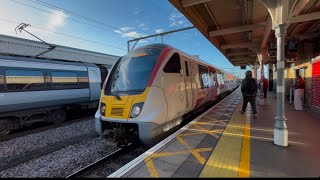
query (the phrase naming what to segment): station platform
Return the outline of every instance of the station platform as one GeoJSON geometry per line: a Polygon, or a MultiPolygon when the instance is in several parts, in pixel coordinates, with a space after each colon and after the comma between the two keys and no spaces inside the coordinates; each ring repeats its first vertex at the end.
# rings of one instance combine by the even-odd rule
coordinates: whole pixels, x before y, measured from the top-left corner
{"type": "Polygon", "coordinates": [[[252,113],[249,106],[245,115],[239,113],[242,107],[242,95],[239,88],[226,98],[182,128],[109,176],[107,177],[320,177],[320,120],[319,115],[311,111],[307,110],[300,112],[294,111],[290,105],[286,103],[286,112],[289,135],[289,143],[288,147],[281,147],[273,144],[273,129],[276,106],[276,96],[270,92],[266,100],[257,98],[258,119],[252,119],[252,113]]]}

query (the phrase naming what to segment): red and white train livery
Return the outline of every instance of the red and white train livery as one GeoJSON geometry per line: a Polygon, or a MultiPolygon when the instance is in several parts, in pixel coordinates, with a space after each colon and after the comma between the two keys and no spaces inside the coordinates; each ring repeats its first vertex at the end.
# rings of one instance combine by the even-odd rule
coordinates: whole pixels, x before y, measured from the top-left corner
{"type": "Polygon", "coordinates": [[[98,133],[116,141],[122,139],[128,140],[132,134],[137,134],[142,142],[146,144],[152,144],[154,140],[165,132],[178,125],[182,122],[184,116],[195,112],[205,105],[215,100],[220,96],[237,88],[239,83],[237,78],[232,75],[213,66],[203,62],[196,58],[188,55],[170,46],[162,44],[153,44],[138,48],[130,52],[118,60],[114,65],[106,80],[102,89],[99,108],[95,116],[96,117],[95,126],[98,133]]]}

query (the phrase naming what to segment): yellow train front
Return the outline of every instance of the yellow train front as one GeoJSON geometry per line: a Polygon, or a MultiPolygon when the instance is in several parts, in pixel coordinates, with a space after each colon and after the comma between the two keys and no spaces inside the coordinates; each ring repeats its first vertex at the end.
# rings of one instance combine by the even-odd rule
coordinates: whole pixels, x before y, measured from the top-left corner
{"type": "Polygon", "coordinates": [[[152,144],[166,132],[181,123],[182,119],[188,115],[199,110],[210,102],[214,101],[220,96],[233,90],[237,85],[236,80],[232,75],[227,73],[182,52],[170,46],[162,44],[154,44],[135,49],[117,61],[113,67],[106,80],[102,89],[101,94],[99,109],[96,114],[96,119],[95,124],[97,132],[107,138],[110,142],[114,142],[118,144],[127,144],[137,137],[145,144],[152,144]]]}

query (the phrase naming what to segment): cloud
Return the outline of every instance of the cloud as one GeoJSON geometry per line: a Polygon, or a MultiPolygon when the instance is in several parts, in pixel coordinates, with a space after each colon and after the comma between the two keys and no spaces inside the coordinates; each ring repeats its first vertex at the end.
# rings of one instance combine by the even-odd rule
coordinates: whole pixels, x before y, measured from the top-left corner
{"type": "Polygon", "coordinates": [[[138,44],[143,44],[148,42],[150,41],[144,40],[139,40],[138,44]]]}
{"type": "Polygon", "coordinates": [[[122,31],[118,30],[115,30],[113,31],[119,34],[122,34],[122,31]]]}
{"type": "Polygon", "coordinates": [[[139,27],[144,27],[145,25],[146,24],[142,23],[137,26],[139,27]]]}
{"type": "Polygon", "coordinates": [[[114,32],[122,35],[126,33],[130,30],[135,29],[132,27],[124,27],[120,28],[116,30],[114,30],[114,32]]]}
{"type": "Polygon", "coordinates": [[[171,27],[174,26],[183,26],[185,23],[185,21],[181,19],[184,17],[181,13],[177,12],[172,12],[170,15],[169,20],[171,21],[170,25],[171,27]]]}
{"type": "Polygon", "coordinates": [[[172,12],[170,15],[169,20],[174,21],[177,19],[184,17],[183,16],[181,13],[177,12],[172,12]]]}
{"type": "Polygon", "coordinates": [[[149,28],[144,28],[141,30],[145,31],[151,29],[149,28]]]}
{"type": "Polygon", "coordinates": [[[158,29],[154,31],[158,34],[159,33],[165,32],[164,31],[164,29],[158,29]]]}
{"type": "Polygon", "coordinates": [[[135,8],[133,12],[134,15],[136,15],[140,14],[141,10],[139,8],[135,8]]]}
{"type": "Polygon", "coordinates": [[[137,31],[128,31],[134,29],[133,27],[123,27],[117,30],[114,30],[115,33],[121,34],[121,37],[126,38],[139,38],[145,36],[146,36],[146,35],[142,33],[138,33],[137,31]]]}
{"type": "Polygon", "coordinates": [[[122,31],[126,32],[134,28],[130,27],[123,27],[119,29],[123,30],[122,31]]]}
{"type": "Polygon", "coordinates": [[[123,33],[122,36],[124,38],[128,37],[135,38],[139,38],[145,36],[144,34],[136,32],[137,31],[131,31],[133,32],[123,33]]]}
{"type": "Polygon", "coordinates": [[[48,29],[54,31],[60,27],[64,26],[65,24],[65,20],[67,16],[61,11],[55,11],[57,10],[53,11],[49,18],[47,26],[48,29]]]}
{"type": "Polygon", "coordinates": [[[185,21],[183,20],[179,20],[181,21],[175,21],[170,24],[171,28],[173,26],[179,26],[179,25],[183,26],[185,23],[185,21]]]}

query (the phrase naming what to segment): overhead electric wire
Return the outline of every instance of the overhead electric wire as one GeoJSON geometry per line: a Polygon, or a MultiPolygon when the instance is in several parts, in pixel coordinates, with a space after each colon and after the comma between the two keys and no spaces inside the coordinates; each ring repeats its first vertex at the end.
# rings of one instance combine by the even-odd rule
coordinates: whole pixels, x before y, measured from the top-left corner
{"type": "MultiPolygon", "coordinates": [[[[106,44],[95,41],[94,41],[87,39],[82,38],[70,35],[58,32],[52,31],[46,29],[33,26],[30,27],[32,28],[48,32],[64,36],[72,38],[77,39],[84,41],[87,41],[93,43],[102,45],[107,46],[113,48],[120,49],[126,51],[127,51],[126,49],[114,46],[113,46],[106,44]]],[[[0,18],[0,20],[10,22],[10,23],[21,24],[19,23],[11,20],[0,18]]]]}
{"type": "Polygon", "coordinates": [[[121,28],[116,27],[112,25],[107,24],[103,22],[93,19],[89,17],[84,16],[66,9],[53,5],[49,3],[44,2],[39,0],[28,0],[38,4],[51,8],[62,11],[68,14],[76,16],[79,18],[84,19],[88,21],[94,22],[94,23],[102,25],[112,29],[121,31],[121,28]]]}
{"type": "MultiPolygon", "coordinates": [[[[85,22],[74,19],[73,18],[65,17],[67,19],[80,23],[91,26],[97,28],[108,31],[115,33],[117,33],[113,31],[115,30],[112,30],[101,27],[86,23],[85,22]]],[[[42,11],[50,14],[54,14],[54,13],[43,9],[32,6],[15,0],[10,0],[10,1],[26,6],[31,8],[36,9],[40,11],[42,11]]],[[[119,30],[121,31],[121,29],[116,29],[119,30]]]]}
{"type": "Polygon", "coordinates": [[[162,7],[161,7],[156,3],[152,0],[150,2],[155,6],[161,10],[161,12],[165,14],[166,15],[172,16],[171,15],[169,12],[165,12],[162,7]]]}

